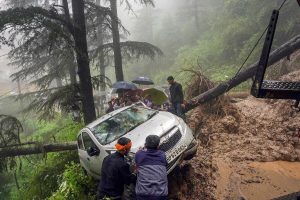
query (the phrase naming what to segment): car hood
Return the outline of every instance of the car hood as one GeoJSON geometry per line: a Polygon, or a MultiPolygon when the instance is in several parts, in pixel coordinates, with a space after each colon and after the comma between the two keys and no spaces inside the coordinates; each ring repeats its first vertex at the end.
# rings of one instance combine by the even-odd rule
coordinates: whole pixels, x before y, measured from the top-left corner
{"type": "MultiPolygon", "coordinates": [[[[149,135],[156,135],[161,137],[166,132],[174,127],[179,125],[179,121],[176,116],[168,112],[158,112],[156,115],[149,120],[132,130],[123,136],[121,137],[126,137],[130,139],[132,141],[132,145],[131,152],[135,153],[136,152],[141,148],[144,146],[146,137],[149,135]]],[[[111,143],[104,146],[108,149],[113,150],[115,149],[116,140],[111,143]]]]}

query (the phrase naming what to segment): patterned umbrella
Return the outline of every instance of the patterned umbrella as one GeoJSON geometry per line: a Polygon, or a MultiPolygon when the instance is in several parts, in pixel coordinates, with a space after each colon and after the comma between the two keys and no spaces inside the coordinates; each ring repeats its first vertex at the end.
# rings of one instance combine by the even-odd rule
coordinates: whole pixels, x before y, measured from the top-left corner
{"type": "Polygon", "coordinates": [[[142,77],[138,77],[131,82],[141,85],[153,85],[154,83],[151,79],[147,77],[141,76],[142,77]]]}
{"type": "Polygon", "coordinates": [[[150,89],[145,89],[142,94],[143,97],[151,96],[151,100],[154,104],[158,105],[162,105],[164,102],[168,100],[168,98],[167,94],[163,91],[156,88],[148,88],[150,89]]]}
{"type": "Polygon", "coordinates": [[[116,89],[117,91],[128,90],[136,90],[137,88],[138,87],[134,84],[129,82],[124,81],[120,81],[115,83],[112,85],[112,88],[116,89]]]}

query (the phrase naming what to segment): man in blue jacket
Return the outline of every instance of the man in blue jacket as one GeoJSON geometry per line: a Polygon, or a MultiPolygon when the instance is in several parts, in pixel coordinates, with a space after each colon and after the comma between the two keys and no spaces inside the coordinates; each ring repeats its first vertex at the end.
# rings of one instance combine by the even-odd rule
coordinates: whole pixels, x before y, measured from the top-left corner
{"type": "Polygon", "coordinates": [[[166,157],[164,152],[158,149],[160,141],[159,137],[155,135],[149,135],[146,139],[145,146],[146,150],[142,150],[137,152],[135,158],[137,169],[136,197],[137,200],[167,200],[168,193],[168,189],[167,168],[166,170],[167,164],[166,157]]]}

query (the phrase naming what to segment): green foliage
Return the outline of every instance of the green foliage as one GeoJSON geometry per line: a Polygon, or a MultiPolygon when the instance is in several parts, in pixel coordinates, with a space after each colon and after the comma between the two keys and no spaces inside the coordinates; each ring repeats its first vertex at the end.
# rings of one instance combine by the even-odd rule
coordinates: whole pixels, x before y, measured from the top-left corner
{"type": "MultiPolygon", "coordinates": [[[[157,62],[147,60],[134,64],[134,67],[127,68],[131,76],[142,75],[146,75],[150,76],[159,84],[165,83],[166,76],[172,74],[180,81],[185,82],[184,77],[177,74],[183,69],[189,69],[200,70],[215,82],[223,81],[232,77],[239,68],[268,24],[272,10],[279,8],[282,2],[269,0],[262,1],[256,0],[251,1],[231,0],[222,1],[218,0],[201,1],[191,0],[184,1],[174,0],[172,9],[168,9],[168,14],[160,14],[153,10],[150,12],[144,8],[141,12],[141,19],[137,19],[135,30],[137,39],[143,39],[144,21],[147,21],[153,31],[152,36],[148,34],[145,36],[164,51],[165,57],[157,62]]],[[[299,19],[300,15],[298,6],[296,1],[288,1],[281,11],[277,31],[275,36],[273,49],[282,44],[300,32],[299,19]]],[[[262,47],[263,37],[262,41],[257,47],[248,61],[245,66],[246,66],[258,60],[262,47]]],[[[238,86],[243,89],[249,89],[249,83],[238,86]]]]}
{"type": "MultiPolygon", "coordinates": [[[[40,155],[26,156],[21,158],[22,162],[22,170],[19,170],[17,174],[19,179],[20,191],[11,183],[9,199],[17,200],[18,199],[45,199],[52,196],[58,189],[64,178],[64,172],[70,164],[74,165],[79,162],[77,152],[75,151],[69,151],[71,152],[53,153],[49,153],[46,155],[40,155]]],[[[23,141],[39,141],[42,143],[53,141],[53,142],[66,141],[74,141],[79,131],[83,126],[83,124],[75,123],[66,117],[58,117],[53,121],[31,121],[30,124],[34,123],[37,129],[36,131],[27,137],[23,136],[23,141]]]]}
{"type": "MultiPolygon", "coordinates": [[[[204,37],[198,41],[197,45],[191,48],[184,48],[179,52],[174,64],[175,68],[184,68],[196,65],[196,63],[201,63],[201,67],[204,73],[211,77],[215,81],[223,81],[233,76],[247,56],[267,25],[269,20],[272,9],[278,8],[281,2],[274,2],[270,0],[266,1],[250,1],[228,0],[224,2],[224,7],[220,10],[216,16],[212,18],[211,26],[206,32],[204,37]]],[[[299,12],[294,11],[296,2],[290,2],[282,10],[274,43],[274,47],[277,47],[292,37],[299,33],[299,26],[297,26],[297,19],[299,19],[299,12]]],[[[256,49],[246,64],[252,63],[258,60],[261,50],[263,40],[256,49]]]]}
{"type": "Polygon", "coordinates": [[[83,126],[83,124],[79,123],[74,123],[70,118],[61,116],[51,121],[43,121],[45,120],[36,121],[36,129],[37,129],[27,140],[29,139],[35,141],[39,141],[43,142],[51,140],[54,141],[72,141],[76,140],[76,137],[79,131],[83,126]]]}
{"type": "MultiPolygon", "coordinates": [[[[134,58],[135,59],[139,59],[142,57],[148,57],[152,59],[157,55],[163,55],[163,52],[157,47],[151,44],[146,42],[127,41],[125,42],[120,42],[121,51],[123,56],[123,59],[129,60],[134,58]]],[[[113,43],[109,43],[99,46],[90,53],[94,54],[93,57],[95,57],[102,51],[104,51],[105,55],[107,55],[113,51],[113,43]]]]}
{"type": "MultiPolygon", "coordinates": [[[[23,132],[23,127],[21,123],[17,118],[11,116],[5,115],[1,115],[0,113],[0,146],[1,148],[6,147],[10,145],[15,145],[20,144],[20,133],[23,132]]],[[[7,158],[2,158],[0,161],[0,174],[4,171],[9,171],[7,172],[13,171],[20,167],[20,163],[17,158],[13,157],[5,157],[7,158]]]]}
{"type": "Polygon", "coordinates": [[[8,199],[8,195],[9,196],[11,181],[12,183],[11,177],[8,173],[4,174],[1,173],[0,176],[0,199],[8,199]]]}
{"type": "Polygon", "coordinates": [[[25,112],[30,112],[38,114],[41,119],[53,119],[57,115],[59,110],[63,113],[67,113],[71,112],[73,107],[77,106],[76,101],[76,96],[79,92],[79,87],[76,83],[75,85],[68,85],[56,88],[46,89],[38,91],[40,92],[27,93],[23,95],[20,96],[21,99],[26,99],[30,98],[31,100],[30,104],[28,105],[26,109],[22,110],[25,112]]]}
{"type": "Polygon", "coordinates": [[[13,195],[12,199],[44,199],[50,196],[58,189],[59,181],[61,178],[61,174],[65,171],[65,166],[73,161],[78,161],[78,157],[76,152],[68,152],[64,153],[56,153],[48,154],[46,159],[31,159],[31,163],[26,163],[23,170],[19,172],[18,176],[21,177],[22,184],[20,190],[21,191],[14,191],[12,195],[13,195]]]}
{"type": "Polygon", "coordinates": [[[74,162],[69,165],[66,168],[62,176],[62,179],[59,188],[49,199],[50,200],[68,200],[79,199],[94,200],[95,198],[95,190],[97,183],[95,180],[90,177],[85,175],[83,170],[80,164],[74,162]]]}

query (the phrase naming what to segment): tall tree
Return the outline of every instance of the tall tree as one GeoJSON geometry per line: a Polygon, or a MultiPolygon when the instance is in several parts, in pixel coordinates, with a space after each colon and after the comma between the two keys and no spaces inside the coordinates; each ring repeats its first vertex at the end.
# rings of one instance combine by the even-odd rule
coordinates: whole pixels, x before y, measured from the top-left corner
{"type": "Polygon", "coordinates": [[[112,13],[112,17],[111,15],[112,20],[111,24],[112,26],[113,44],[114,54],[115,70],[116,78],[117,81],[123,81],[124,79],[122,62],[122,58],[120,44],[120,39],[118,23],[117,1],[118,0],[110,0],[110,6],[112,13]]]}
{"type": "MultiPolygon", "coordinates": [[[[100,62],[108,63],[111,59],[111,53],[113,49],[113,43],[102,43],[111,41],[111,14],[110,9],[98,6],[90,2],[86,2],[84,7],[87,17],[87,31],[83,33],[78,34],[79,27],[78,22],[74,26],[76,10],[71,18],[67,0],[62,0],[62,6],[52,5],[47,9],[40,7],[35,7],[15,8],[0,12],[0,32],[3,32],[11,27],[14,27],[13,31],[9,38],[0,37],[0,41],[3,45],[7,43],[16,44],[14,41],[18,40],[18,44],[9,54],[13,64],[18,66],[19,70],[13,76],[14,80],[23,79],[30,80],[39,86],[41,90],[37,96],[31,95],[34,99],[26,110],[31,110],[38,111],[41,117],[49,117],[54,116],[57,107],[66,112],[71,111],[73,101],[79,100],[74,94],[81,91],[81,100],[86,102],[82,106],[84,117],[89,119],[86,122],[92,119],[88,106],[93,107],[91,99],[92,91],[88,92],[87,88],[92,84],[98,87],[104,81],[98,80],[105,76],[93,77],[91,84],[90,77],[89,61],[86,41],[82,41],[84,33],[89,37],[90,43],[91,60],[98,63],[101,57],[100,62]],[[62,88],[51,88],[51,82],[58,77],[62,77],[64,84],[62,88]],[[80,81],[80,91],[76,84],[75,58],[76,56],[79,74],[83,71],[80,81]],[[99,39],[99,32],[98,26],[100,26],[102,42],[95,42],[95,34],[99,39]],[[71,85],[64,85],[68,83],[68,77],[70,77],[71,85]],[[83,80],[89,82],[82,82],[82,77],[86,76],[83,80]],[[88,99],[84,95],[90,95],[88,99]]],[[[150,44],[141,42],[127,42],[120,43],[123,56],[134,57],[138,58],[145,55],[151,57],[162,53],[158,48],[150,44]]],[[[103,69],[100,73],[104,74],[103,69]]]]}
{"type": "MultiPolygon", "coordinates": [[[[105,51],[101,50],[99,55],[99,59],[100,77],[100,82],[102,82],[102,83],[99,90],[104,91],[106,90],[105,77],[106,73],[105,72],[106,65],[105,64],[104,52],[105,51]]],[[[99,24],[101,24],[97,27],[98,31],[98,43],[101,47],[104,43],[104,31],[102,25],[104,20],[102,15],[101,19],[100,17],[99,20],[99,24]]],[[[96,0],[96,4],[97,6],[101,6],[101,2],[100,0],[96,0]]]]}
{"type": "MultiPolygon", "coordinates": [[[[69,65],[68,69],[70,77],[70,81],[72,85],[77,84],[76,76],[76,72],[75,63],[70,61],[71,65],[69,65]]],[[[70,14],[68,0],[62,0],[63,9],[64,9],[65,20],[66,20],[68,24],[72,24],[72,22],[70,14]]],[[[72,50],[70,53],[69,51],[70,55],[70,59],[73,60],[74,60],[74,54],[72,50]]],[[[71,33],[70,34],[71,36],[71,33]]]]}
{"type": "Polygon", "coordinates": [[[82,98],[84,116],[84,120],[86,124],[91,122],[96,119],[96,115],[93,97],[93,93],[91,79],[91,75],[89,65],[89,61],[87,45],[86,29],[84,9],[84,0],[72,0],[72,5],[74,25],[74,36],[76,56],[78,67],[78,73],[80,81],[80,90],[82,98]]]}
{"type": "MultiPolygon", "coordinates": [[[[21,45],[12,50],[13,57],[18,59],[23,69],[15,74],[15,78],[22,77],[26,78],[30,76],[43,84],[43,89],[48,88],[49,84],[58,74],[62,69],[69,68],[64,62],[73,63],[74,57],[72,56],[73,48],[76,53],[77,63],[79,71],[80,83],[80,88],[83,114],[85,123],[89,123],[95,119],[95,114],[91,83],[91,79],[87,49],[86,38],[86,32],[84,10],[84,6],[83,1],[73,3],[74,25],[72,20],[66,20],[65,14],[61,14],[52,6],[49,10],[39,7],[16,8],[0,12],[1,18],[0,22],[1,32],[7,30],[10,26],[15,28],[9,39],[1,38],[3,43],[10,41],[19,40],[21,45]],[[16,36],[21,35],[21,39],[16,36]]],[[[40,108],[45,108],[46,104],[53,106],[54,97],[59,95],[54,95],[49,92],[47,100],[51,99],[52,103],[45,104],[43,100],[40,108]]],[[[41,98],[37,100],[42,100],[41,98]]]]}
{"type": "MultiPolygon", "coordinates": [[[[117,0],[109,0],[110,4],[110,8],[112,13],[111,18],[112,21],[111,22],[113,39],[113,43],[114,57],[115,66],[116,80],[119,81],[123,81],[124,79],[123,69],[122,62],[122,58],[120,42],[120,36],[118,22],[118,21],[117,0]]],[[[153,0],[140,0],[139,2],[142,4],[155,6],[154,5],[153,0]]],[[[127,0],[123,0],[125,1],[121,1],[121,3],[124,2],[129,10],[132,10],[132,6],[130,2],[127,0]]]]}

